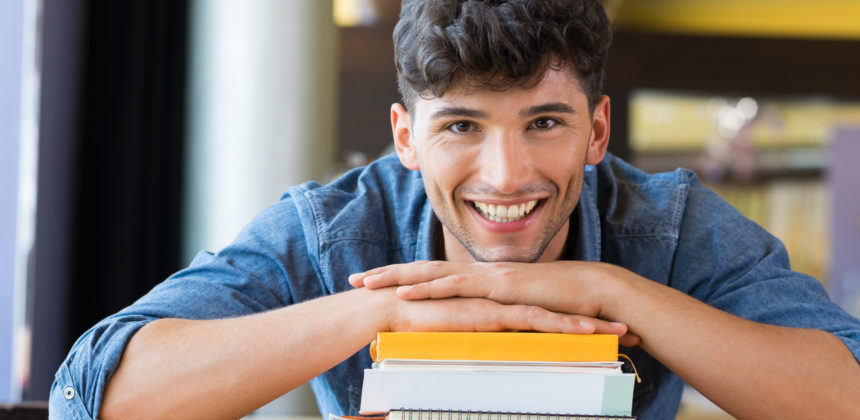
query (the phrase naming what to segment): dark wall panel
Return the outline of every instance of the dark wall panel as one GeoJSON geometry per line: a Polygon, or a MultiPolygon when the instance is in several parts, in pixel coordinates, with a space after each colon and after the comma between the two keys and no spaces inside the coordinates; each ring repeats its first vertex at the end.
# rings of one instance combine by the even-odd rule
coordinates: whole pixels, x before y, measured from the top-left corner
{"type": "Polygon", "coordinates": [[[76,337],[99,320],[131,303],[179,267],[182,161],[185,127],[186,44],[188,20],[187,1],[135,1],[91,1],[86,15],[84,64],[77,151],[76,215],[73,247],[74,265],[70,307],[71,314],[70,339],[76,337]]]}

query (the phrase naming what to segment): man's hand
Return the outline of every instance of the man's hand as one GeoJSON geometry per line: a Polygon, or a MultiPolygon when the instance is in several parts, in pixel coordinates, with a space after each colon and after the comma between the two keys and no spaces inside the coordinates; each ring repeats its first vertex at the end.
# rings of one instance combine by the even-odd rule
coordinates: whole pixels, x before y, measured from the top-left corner
{"type": "MultiPolygon", "coordinates": [[[[423,261],[407,264],[391,265],[352,275],[349,280],[353,286],[377,289],[397,286],[396,295],[407,301],[473,299],[475,304],[485,306],[461,312],[460,316],[475,318],[475,329],[531,329],[575,333],[604,333],[620,335],[623,346],[638,345],[638,337],[628,333],[626,324],[601,319],[601,300],[606,291],[596,286],[609,274],[601,264],[565,261],[535,264],[523,263],[453,263],[441,261],[423,261]],[[480,322],[484,316],[495,317],[499,312],[507,322],[505,327],[499,328],[484,328],[491,325],[480,322]],[[528,319],[532,326],[512,326],[518,318],[521,324],[528,319]],[[560,319],[570,320],[571,324],[559,324],[560,319]],[[570,328],[557,328],[563,325],[570,328]]],[[[428,317],[429,324],[416,328],[444,329],[445,325],[433,327],[438,318],[428,317]]]]}

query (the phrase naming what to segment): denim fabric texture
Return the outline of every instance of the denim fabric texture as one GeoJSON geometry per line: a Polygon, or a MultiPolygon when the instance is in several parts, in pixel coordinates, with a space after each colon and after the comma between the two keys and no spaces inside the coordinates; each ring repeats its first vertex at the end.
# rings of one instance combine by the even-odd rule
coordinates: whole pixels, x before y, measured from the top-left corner
{"type": "MultiPolygon", "coordinates": [[[[103,320],[78,339],[56,374],[50,397],[51,419],[96,419],[105,385],[117,367],[124,348],[131,336],[146,323],[161,318],[214,319],[252,314],[351,289],[346,279],[350,274],[389,264],[433,259],[439,225],[425,194],[420,173],[406,169],[393,154],[351,171],[326,186],[310,182],[289,189],[280,200],[257,216],[228,247],[215,254],[200,252],[189,267],[171,276],[129,307],[103,320]]],[[[786,251],[779,241],[700,184],[692,172],[683,170],[649,175],[608,154],[600,165],[588,167],[579,203],[571,217],[569,259],[610,262],[690,295],[716,308],[761,323],[820,329],[836,334],[860,360],[860,322],[832,303],[818,280],[790,270],[786,251]]],[[[644,381],[635,388],[634,413],[641,420],[675,418],[684,382],[639,348],[622,348],[634,361],[644,381]]],[[[363,370],[372,364],[366,348],[311,381],[323,418],[331,414],[356,415],[359,407],[363,370]]]]}

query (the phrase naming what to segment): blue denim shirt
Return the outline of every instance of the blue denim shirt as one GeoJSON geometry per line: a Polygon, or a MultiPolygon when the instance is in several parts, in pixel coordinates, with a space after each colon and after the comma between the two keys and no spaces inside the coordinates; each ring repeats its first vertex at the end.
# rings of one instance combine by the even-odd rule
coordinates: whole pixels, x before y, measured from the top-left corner
{"type": "MultiPolygon", "coordinates": [[[[159,318],[215,319],[256,313],[351,289],[347,275],[387,264],[433,259],[439,224],[427,200],[419,172],[405,169],[393,155],[352,171],[325,187],[313,182],[290,188],[282,199],[255,218],[230,245],[215,255],[201,252],[187,268],[170,277],[131,306],[102,321],[80,337],[57,372],[50,399],[51,419],[89,419],[97,417],[105,384],[116,369],[127,341],[142,325],[159,318]]],[[[571,216],[570,259],[615,263],[660,284],[675,288],[713,306],[748,319],[769,324],[820,329],[836,334],[860,360],[860,322],[832,303],[818,280],[790,270],[784,245],[704,187],[686,170],[649,175],[610,155],[599,165],[588,168],[579,204],[571,216]]],[[[683,386],[682,380],[639,348],[623,349],[634,361],[644,381],[635,388],[633,413],[643,420],[675,418],[683,386]]],[[[324,419],[330,414],[357,414],[364,369],[372,365],[366,348],[311,381],[324,419]]]]}

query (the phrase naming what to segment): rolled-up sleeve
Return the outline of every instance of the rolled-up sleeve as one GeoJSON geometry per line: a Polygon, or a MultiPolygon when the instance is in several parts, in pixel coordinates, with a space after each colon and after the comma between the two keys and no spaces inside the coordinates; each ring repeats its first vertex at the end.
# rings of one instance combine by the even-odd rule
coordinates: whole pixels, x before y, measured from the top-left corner
{"type": "Polygon", "coordinates": [[[57,372],[50,394],[50,408],[49,418],[58,420],[63,419],[71,419],[75,420],[92,419],[83,402],[81,399],[79,389],[73,381],[67,365],[64,363],[57,372]]]}
{"type": "Polygon", "coordinates": [[[147,319],[137,316],[128,316],[121,319],[109,319],[101,322],[77,340],[70,353],[57,371],[50,395],[50,419],[96,419],[97,412],[106,383],[116,369],[126,344],[134,333],[153,318],[147,319]]]}

